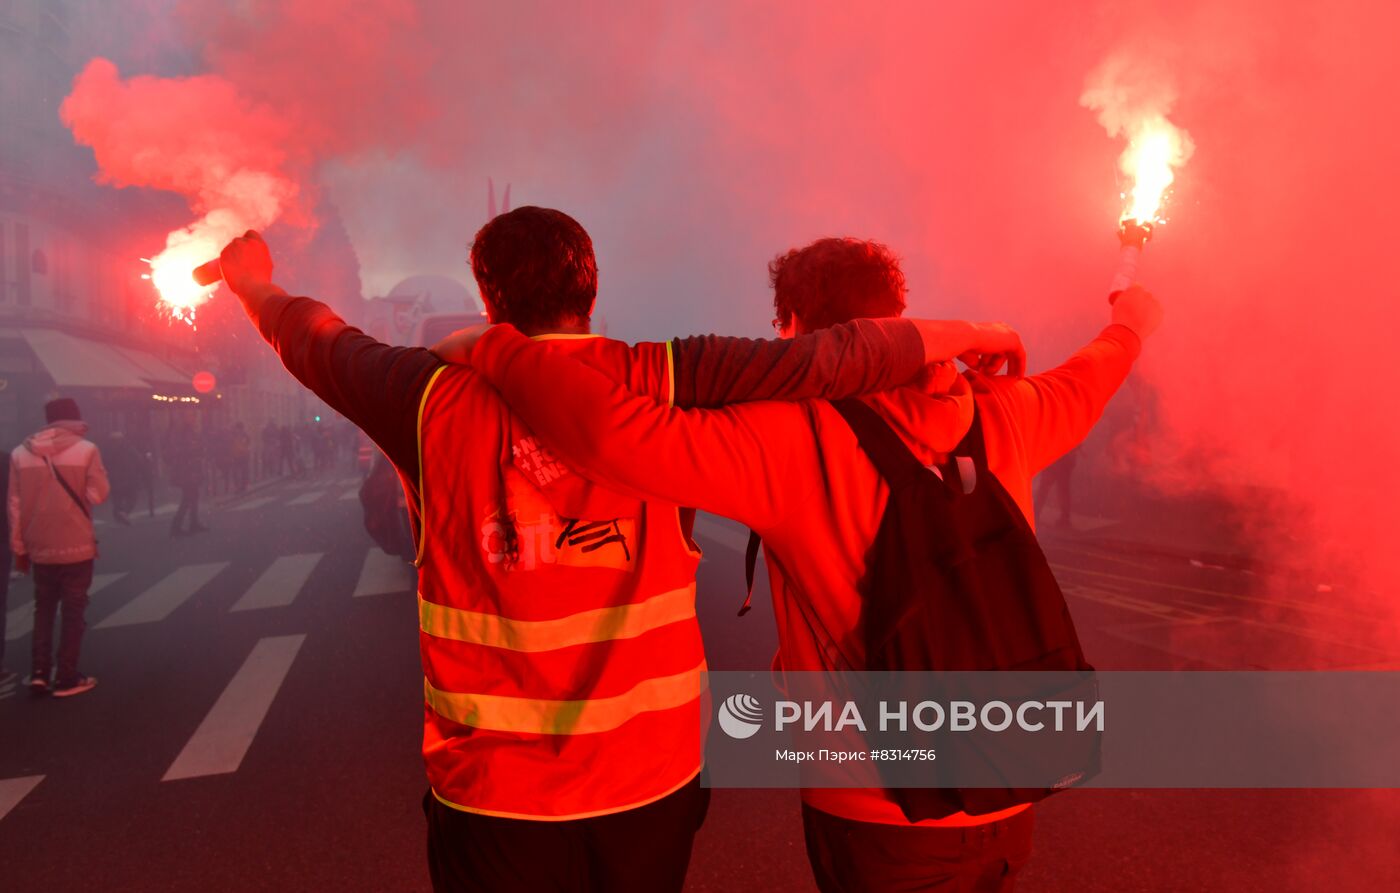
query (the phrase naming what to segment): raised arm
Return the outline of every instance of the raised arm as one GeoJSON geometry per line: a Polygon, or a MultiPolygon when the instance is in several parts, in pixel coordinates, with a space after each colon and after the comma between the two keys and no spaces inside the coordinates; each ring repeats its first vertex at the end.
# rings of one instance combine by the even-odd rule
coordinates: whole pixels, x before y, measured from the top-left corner
{"type": "Polygon", "coordinates": [[[220,257],[225,278],[258,330],[278,354],[288,371],[322,400],[365,432],[410,480],[417,479],[416,417],[423,392],[441,361],[427,349],[389,346],[348,325],[325,304],[302,297],[292,297],[271,281],[272,263],[266,244],[252,231],[229,245],[220,257]]]}
{"type": "Polygon", "coordinates": [[[816,482],[792,478],[791,469],[813,467],[815,449],[806,406],[792,403],[761,402],[720,409],[678,409],[655,396],[638,396],[591,367],[525,337],[510,326],[495,326],[481,336],[471,357],[472,365],[500,392],[513,411],[556,456],[594,481],[637,497],[695,507],[738,520],[760,531],[771,529],[816,482]]]}
{"type": "Polygon", "coordinates": [[[1159,302],[1143,288],[1135,286],[1119,295],[1113,306],[1112,323],[1093,340],[1057,368],[1018,380],[992,379],[991,393],[1004,404],[1025,445],[1030,474],[1036,474],[1081,442],[1100,417],[1109,400],[1125,380],[1141,351],[1143,340],[1156,330],[1163,314],[1159,302]]]}

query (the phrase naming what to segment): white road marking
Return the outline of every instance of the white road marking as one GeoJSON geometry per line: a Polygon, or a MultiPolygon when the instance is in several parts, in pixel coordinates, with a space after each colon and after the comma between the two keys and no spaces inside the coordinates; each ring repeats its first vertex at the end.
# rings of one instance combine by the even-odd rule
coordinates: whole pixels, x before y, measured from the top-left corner
{"type": "Polygon", "coordinates": [[[413,592],[416,588],[415,573],[412,566],[396,556],[390,555],[377,548],[371,548],[366,552],[359,579],[353,594],[355,597],[379,595],[400,592],[413,592]]]}
{"type": "Polygon", "coordinates": [[[5,779],[0,779],[0,819],[2,819],[30,793],[46,777],[42,775],[5,779]]]}
{"type": "MultiPolygon", "coordinates": [[[[11,641],[17,640],[32,631],[34,614],[32,601],[24,605],[12,609],[7,613],[6,640],[11,641]]],[[[112,583],[125,576],[125,572],[95,574],[88,595],[94,595],[112,583]]]]}
{"type": "Polygon", "coordinates": [[[338,500],[346,501],[359,499],[359,487],[352,487],[341,494],[338,500]]]}
{"type": "Polygon", "coordinates": [[[260,639],[163,777],[163,781],[231,773],[237,771],[305,639],[305,634],[260,639]]]}
{"type": "Polygon", "coordinates": [[[694,528],[697,536],[712,540],[741,554],[745,553],[749,537],[748,530],[732,522],[702,513],[697,513],[694,528]]]}
{"type": "Polygon", "coordinates": [[[277,558],[232,607],[230,611],[243,611],[286,606],[291,604],[324,553],[305,553],[277,558]]]}
{"type": "Polygon", "coordinates": [[[226,562],[182,566],[98,624],[96,628],[108,628],[157,622],[163,620],[229,565],[226,562]]]}
{"type": "Polygon", "coordinates": [[[243,511],[255,509],[265,506],[275,501],[277,497],[269,496],[264,496],[245,501],[229,510],[234,511],[243,511]]]}
{"type": "Polygon", "coordinates": [[[178,508],[178,504],[174,503],[167,503],[155,508],[155,516],[160,516],[173,513],[178,508]]]}
{"type": "Polygon", "coordinates": [[[323,498],[326,492],[325,490],[315,490],[317,491],[308,492],[289,501],[286,505],[293,506],[307,505],[318,501],[323,498]]]}

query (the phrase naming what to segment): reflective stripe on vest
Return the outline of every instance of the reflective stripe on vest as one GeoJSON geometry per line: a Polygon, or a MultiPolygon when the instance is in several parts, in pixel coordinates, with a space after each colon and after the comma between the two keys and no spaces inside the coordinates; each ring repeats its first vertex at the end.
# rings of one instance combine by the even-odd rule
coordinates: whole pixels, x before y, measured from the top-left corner
{"type": "Polygon", "coordinates": [[[627,692],[618,696],[580,700],[551,700],[441,691],[424,678],[425,702],[438,715],[454,723],[485,730],[540,735],[580,735],[612,731],[642,713],[668,710],[683,706],[697,699],[707,686],[706,663],[702,662],[692,669],[675,675],[645,679],[627,692]]]}
{"type": "Polygon", "coordinates": [[[426,600],[419,594],[420,630],[433,637],[521,652],[544,652],[580,645],[634,638],[650,631],[678,622],[695,619],[695,588],[694,584],[635,603],[579,612],[562,618],[538,621],[511,619],[488,613],[469,611],[440,605],[426,600]]]}

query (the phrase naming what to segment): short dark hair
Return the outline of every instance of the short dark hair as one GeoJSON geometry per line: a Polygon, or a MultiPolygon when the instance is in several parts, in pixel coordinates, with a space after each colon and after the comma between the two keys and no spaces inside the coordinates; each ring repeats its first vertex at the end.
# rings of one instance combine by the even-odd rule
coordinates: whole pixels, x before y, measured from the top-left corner
{"type": "Polygon", "coordinates": [[[791,324],[795,314],[810,330],[819,330],[855,319],[900,316],[906,307],[906,285],[898,257],[886,246],[878,242],[848,238],[822,238],[801,249],[793,249],[774,258],[769,265],[770,283],[774,290],[774,305],[779,326],[785,328],[791,324]]]}
{"type": "Polygon", "coordinates": [[[575,219],[557,210],[526,205],[493,218],[478,231],[470,249],[471,266],[492,322],[506,322],[526,331],[552,328],[572,321],[588,320],[597,292],[597,265],[590,236],[575,219]]]}

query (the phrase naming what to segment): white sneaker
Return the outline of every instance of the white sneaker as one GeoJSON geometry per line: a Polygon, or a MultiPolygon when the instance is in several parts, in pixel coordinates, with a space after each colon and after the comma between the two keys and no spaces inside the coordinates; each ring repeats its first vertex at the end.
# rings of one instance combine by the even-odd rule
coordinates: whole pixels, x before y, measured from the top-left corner
{"type": "Polygon", "coordinates": [[[88,691],[95,687],[97,681],[95,677],[85,676],[80,675],[76,681],[70,684],[56,687],[53,691],[53,697],[58,698],[62,698],[80,694],[88,691]]]}

